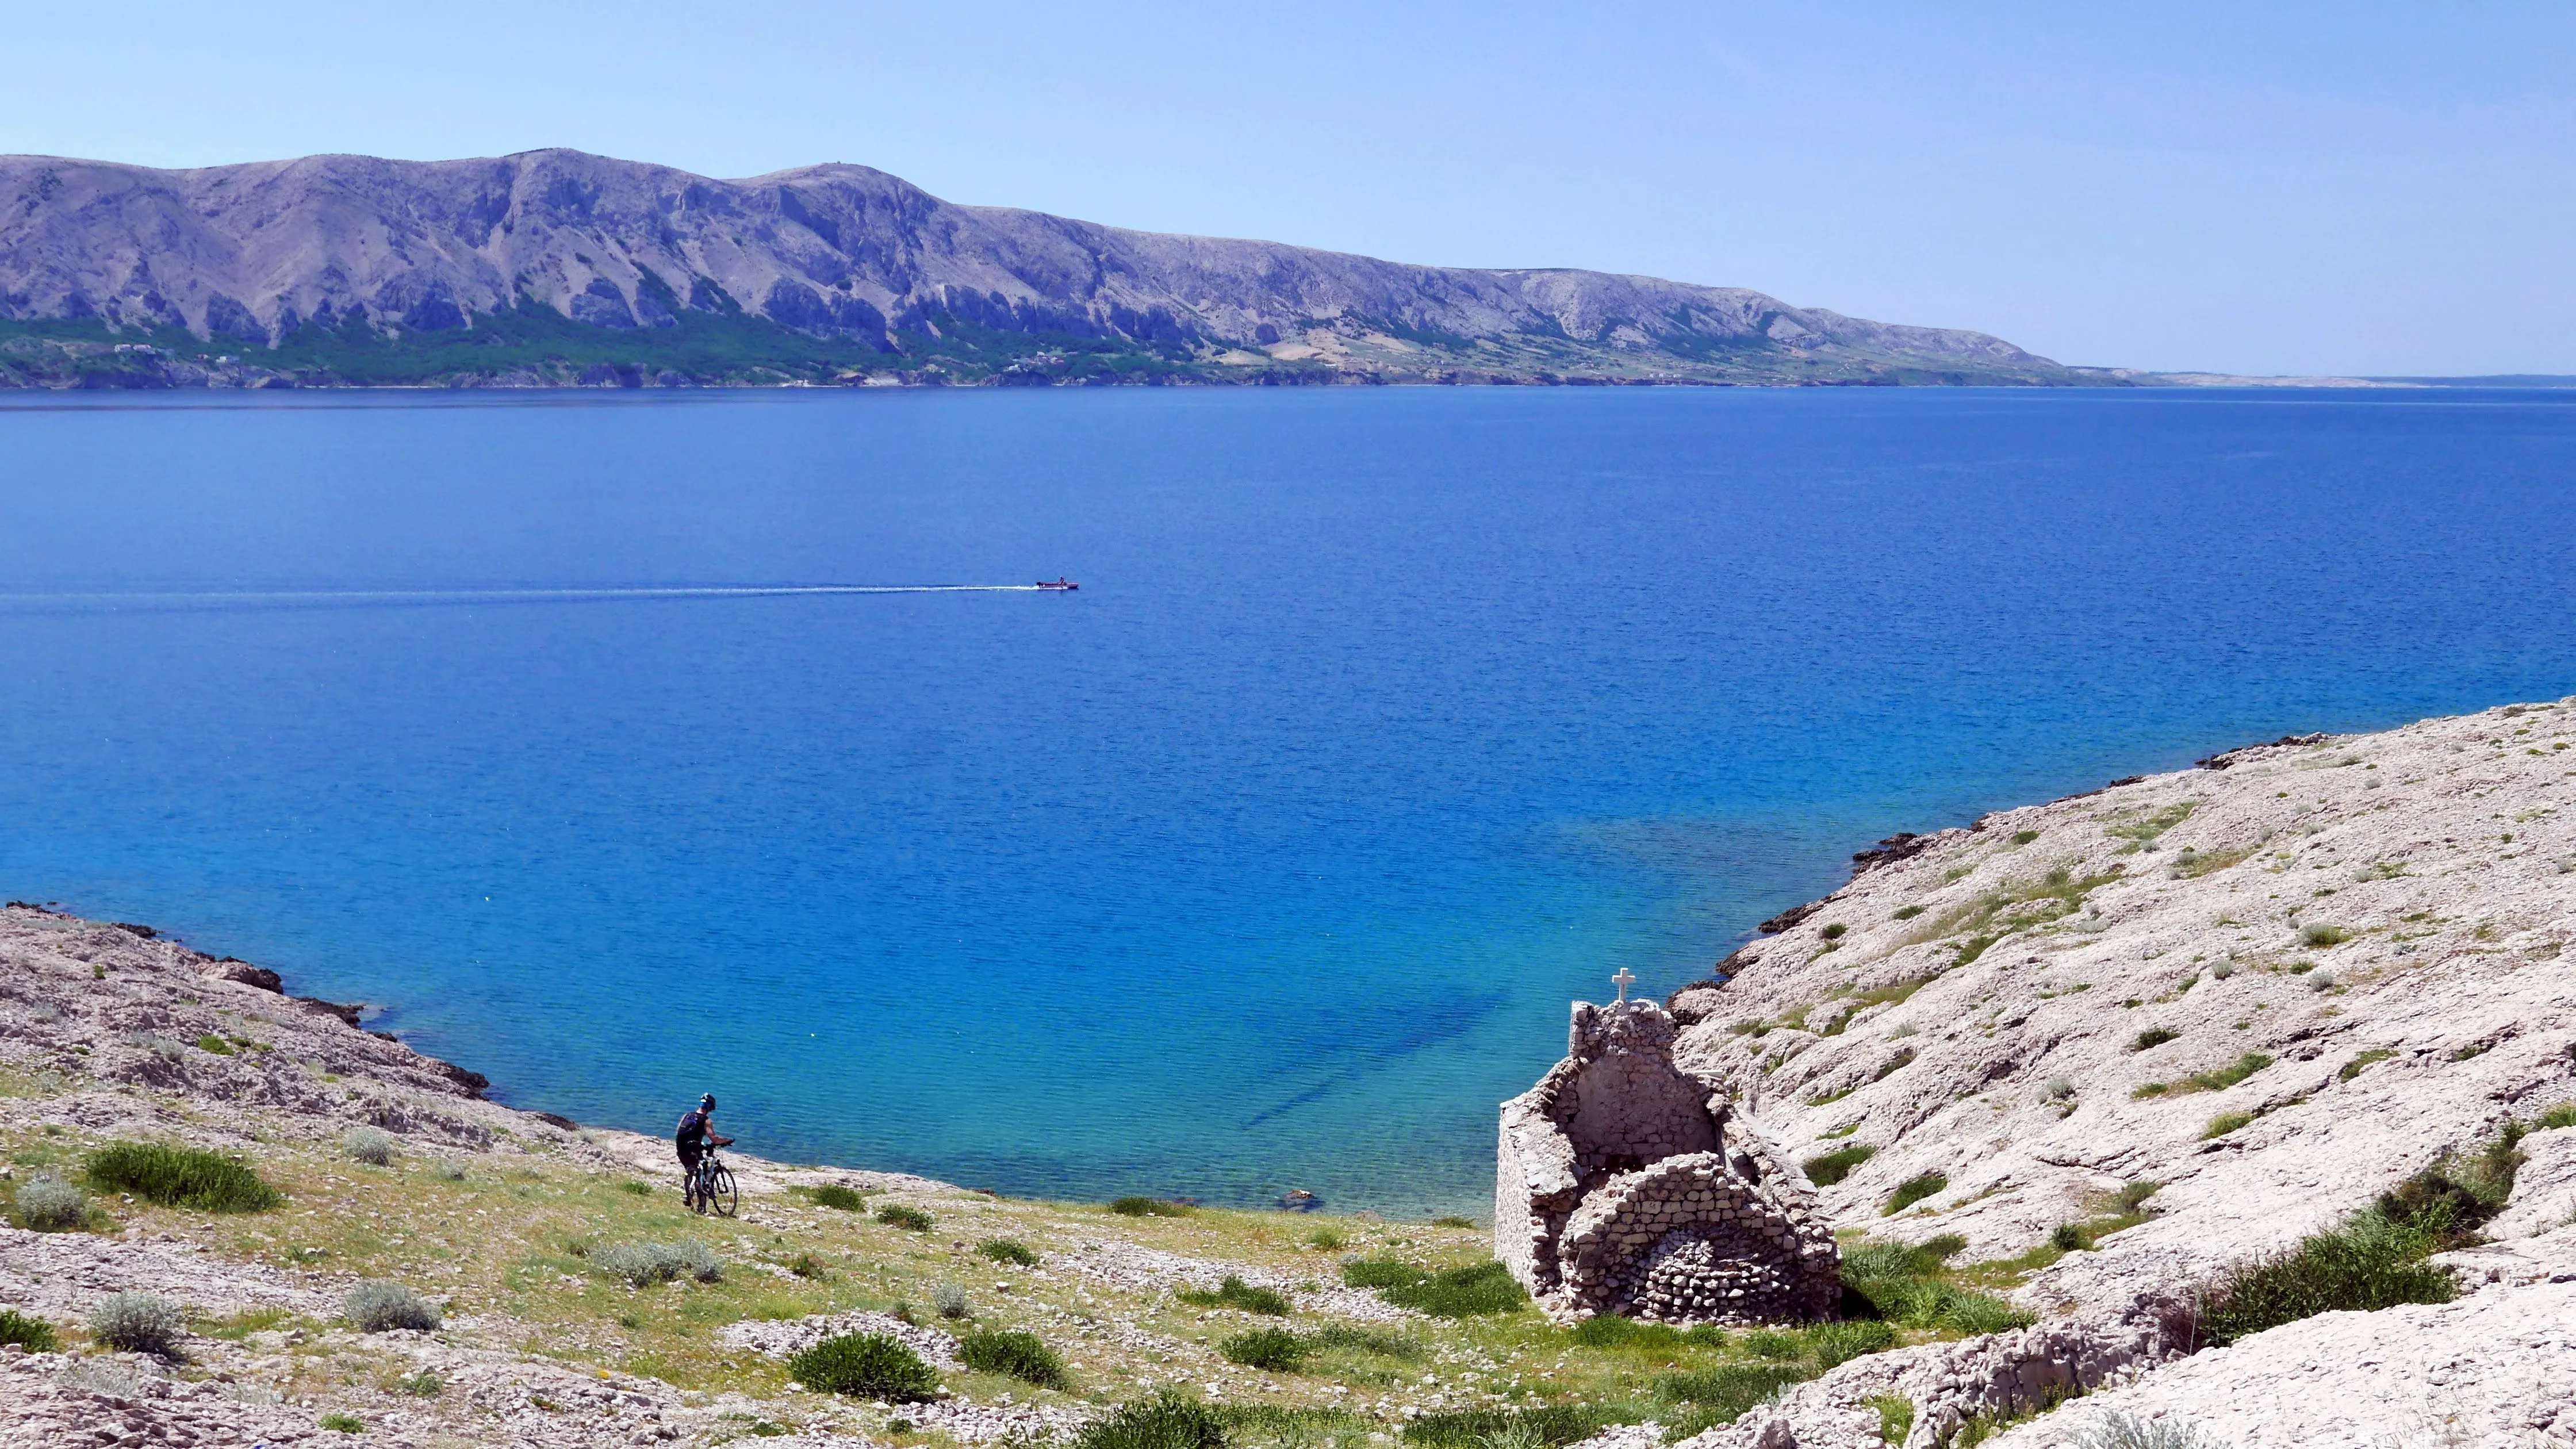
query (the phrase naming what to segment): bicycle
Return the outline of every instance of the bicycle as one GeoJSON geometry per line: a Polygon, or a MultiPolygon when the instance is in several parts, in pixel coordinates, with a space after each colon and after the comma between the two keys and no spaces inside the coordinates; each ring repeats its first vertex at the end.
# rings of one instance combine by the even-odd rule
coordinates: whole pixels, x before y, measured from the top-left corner
{"type": "Polygon", "coordinates": [[[734,1217],[738,1208],[739,1196],[734,1177],[720,1159],[712,1142],[698,1160],[696,1172],[686,1194],[690,1206],[702,1216],[712,1207],[719,1216],[734,1217]]]}

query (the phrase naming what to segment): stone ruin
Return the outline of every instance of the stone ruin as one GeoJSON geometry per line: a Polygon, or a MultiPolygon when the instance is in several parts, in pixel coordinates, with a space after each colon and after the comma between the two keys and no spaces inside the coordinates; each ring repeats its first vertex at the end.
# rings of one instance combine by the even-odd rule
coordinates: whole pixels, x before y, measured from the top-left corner
{"type": "Polygon", "coordinates": [[[1833,1317],[1840,1301],[1839,1256],[1833,1232],[1815,1210],[1812,1189],[1750,1125],[1737,1119],[1720,1086],[1680,1068],[1672,1057],[1678,1024],[1655,1002],[1624,1000],[1605,1005],[1574,1003],[1567,1055],[1528,1092],[1502,1104],[1494,1227],[1496,1254],[1552,1318],[1565,1323],[1607,1313],[1679,1324],[1813,1321],[1833,1317]]]}

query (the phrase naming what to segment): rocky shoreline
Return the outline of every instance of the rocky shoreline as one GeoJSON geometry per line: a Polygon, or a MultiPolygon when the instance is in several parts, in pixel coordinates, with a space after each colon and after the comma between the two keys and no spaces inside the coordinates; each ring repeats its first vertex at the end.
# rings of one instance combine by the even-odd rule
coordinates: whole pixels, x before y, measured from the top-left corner
{"type": "MultiPolygon", "coordinates": [[[[1963,1259],[2004,1260],[2047,1250],[2053,1234],[2092,1222],[2100,1240],[2037,1268],[2011,1296],[2026,1311],[2109,1338],[2152,1328],[2166,1345],[2122,1386],[2002,1434],[2010,1446],[2070,1443],[2092,1416],[2113,1408],[2187,1421],[2232,1445],[2576,1443],[2576,1127],[2520,1136],[2511,1207],[2484,1227],[2493,1245],[2436,1256],[2464,1285],[2451,1305],[2318,1315],[2226,1347],[2187,1353],[2203,1294],[2236,1266],[2285,1252],[2429,1169],[2477,1153],[2576,1093],[2576,698],[2422,722],[2378,735],[2292,737],[1927,835],[1895,837],[1858,856],[1848,886],[1765,922],[1766,935],[1669,1001],[1687,1027],[1675,1056],[1733,1093],[1744,1115],[1822,1178],[1821,1208],[1841,1229],[1908,1241],[1964,1240],[1963,1259]]],[[[1857,1442],[1832,1429],[1919,1349],[1873,1356],[1789,1393],[1776,1419],[1796,1444],[1857,1442]]],[[[1953,1422],[2015,1405],[2016,1373],[1945,1372],[1953,1422]]],[[[1716,1433],[1702,1449],[1774,1443],[1767,1420],[1716,1433]]]]}

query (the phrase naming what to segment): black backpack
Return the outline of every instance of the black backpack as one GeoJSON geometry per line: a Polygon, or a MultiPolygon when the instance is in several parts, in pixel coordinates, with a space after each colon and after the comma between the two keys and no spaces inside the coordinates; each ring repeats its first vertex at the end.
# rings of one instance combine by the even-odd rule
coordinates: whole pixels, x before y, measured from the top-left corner
{"type": "Polygon", "coordinates": [[[703,1110],[692,1110],[679,1119],[675,1140],[680,1145],[696,1145],[703,1141],[706,1134],[707,1122],[703,1110]]]}

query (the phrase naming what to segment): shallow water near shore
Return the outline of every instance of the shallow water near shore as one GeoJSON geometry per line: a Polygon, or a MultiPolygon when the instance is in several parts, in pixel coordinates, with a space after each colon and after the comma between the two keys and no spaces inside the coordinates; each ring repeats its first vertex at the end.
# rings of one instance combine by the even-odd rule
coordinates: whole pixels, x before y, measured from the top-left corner
{"type": "Polygon", "coordinates": [[[0,894],[158,927],[285,971],[297,991],[391,1005],[375,1025],[490,1075],[505,1100],[654,1132],[711,1089],[727,1131],[764,1156],[906,1168],[1006,1192],[1095,1198],[1140,1191],[1260,1204],[1293,1187],[1396,1214],[1478,1210],[1490,1197],[1492,1110],[1559,1054],[1568,998],[1600,998],[1623,966],[1658,994],[1702,973],[1766,915],[1837,885],[1855,848],[2292,731],[2355,730],[2576,690],[2576,396],[2535,392],[1394,390],[0,397],[0,894]],[[795,593],[819,585],[1023,584],[1064,573],[1080,592],[795,593]]]}

